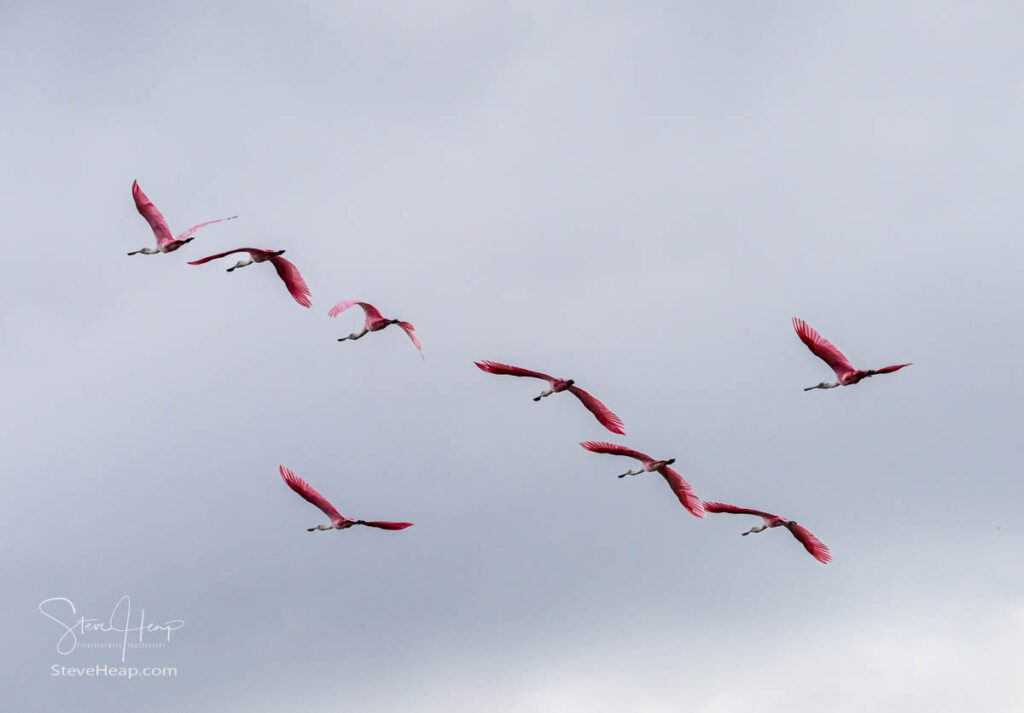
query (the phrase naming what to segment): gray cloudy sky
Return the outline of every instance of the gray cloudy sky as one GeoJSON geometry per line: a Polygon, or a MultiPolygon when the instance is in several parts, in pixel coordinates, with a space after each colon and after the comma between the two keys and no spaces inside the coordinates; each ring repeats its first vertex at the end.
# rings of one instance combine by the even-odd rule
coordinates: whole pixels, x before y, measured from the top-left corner
{"type": "Polygon", "coordinates": [[[808,712],[1021,710],[1024,631],[1020,458],[1021,248],[1023,12],[1017,3],[469,3],[3,3],[0,7],[0,150],[0,225],[6,238],[0,344],[5,383],[0,525],[7,555],[1,680],[10,711],[368,711],[808,712]],[[611,436],[567,396],[531,403],[540,384],[481,374],[471,362],[486,357],[576,378],[624,418],[629,445],[676,461],[701,496],[775,511],[804,523],[833,549],[834,564],[817,564],[783,531],[742,538],[748,518],[687,516],[657,475],[617,480],[627,462],[582,451],[577,441],[611,436]],[[123,680],[53,677],[51,665],[119,664],[117,652],[83,645],[110,639],[92,631],[69,656],[55,652],[61,628],[36,609],[46,597],[71,598],[82,616],[104,619],[123,594],[152,621],[185,620],[166,647],[127,651],[128,665],[178,667],[177,678],[123,680]],[[910,369],[832,392],[800,391],[832,375],[792,334],[791,316],[803,316],[863,368],[913,360],[910,369]],[[223,263],[189,268],[184,261],[248,245],[286,249],[312,288],[314,309],[298,308],[266,265],[227,275],[223,263]],[[323,518],[279,481],[283,462],[352,516],[415,521],[407,532],[306,533],[323,518]],[[136,177],[175,228],[238,213],[171,256],[125,257],[153,240],[129,196],[136,177]],[[334,341],[360,325],[357,313],[328,320],[326,310],[343,298],[361,298],[417,325],[427,361],[391,329],[353,344],[334,341]]]}

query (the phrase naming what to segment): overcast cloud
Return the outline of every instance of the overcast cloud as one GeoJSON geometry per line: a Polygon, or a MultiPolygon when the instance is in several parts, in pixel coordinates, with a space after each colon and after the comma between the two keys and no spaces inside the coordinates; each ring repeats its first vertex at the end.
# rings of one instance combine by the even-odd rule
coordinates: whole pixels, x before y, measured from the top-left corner
{"type": "Polygon", "coordinates": [[[1020,711],[1024,633],[1020,453],[1022,102],[1024,13],[1016,3],[472,3],[0,3],[0,224],[5,240],[0,346],[5,382],[0,522],[7,557],[1,678],[10,711],[398,711],[710,712],[1020,711]],[[174,679],[55,678],[50,667],[119,664],[119,650],[55,651],[61,628],[36,609],[46,597],[69,597],[84,616],[105,617],[123,594],[152,621],[184,620],[166,647],[127,651],[129,665],[178,667],[174,679]],[[736,516],[689,517],[656,475],[617,480],[625,461],[581,450],[584,439],[613,440],[669,459],[704,498],[771,510],[800,521],[831,547],[835,562],[818,564],[783,531],[740,537],[755,521],[736,516]],[[480,373],[475,359],[504,361],[577,379],[625,420],[627,437],[613,438],[568,396],[531,403],[541,384],[480,373]],[[793,335],[790,317],[801,316],[863,368],[913,361],[913,367],[842,390],[802,392],[832,374],[793,335]],[[226,274],[222,262],[191,268],[185,261],[241,246],[285,249],[312,288],[313,309],[296,306],[267,265],[226,274]],[[288,465],[352,517],[415,521],[408,531],[305,532],[324,518],[282,485],[277,465],[288,465]],[[130,199],[135,178],[175,228],[238,213],[171,255],[125,257],[153,239],[130,199]],[[357,312],[327,319],[329,306],[352,297],[417,325],[426,360],[396,331],[338,344],[361,323],[357,312]]]}

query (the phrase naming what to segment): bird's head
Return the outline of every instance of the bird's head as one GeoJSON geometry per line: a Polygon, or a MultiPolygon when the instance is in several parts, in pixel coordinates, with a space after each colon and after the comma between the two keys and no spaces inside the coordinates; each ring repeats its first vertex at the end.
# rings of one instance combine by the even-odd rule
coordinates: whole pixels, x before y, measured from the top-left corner
{"type": "Polygon", "coordinates": [[[275,256],[279,256],[285,253],[286,251],[282,249],[283,250],[272,251],[272,255],[275,256]]]}
{"type": "Polygon", "coordinates": [[[570,379],[566,380],[566,386],[569,387],[573,386],[575,382],[575,380],[573,379],[570,379]]]}
{"type": "Polygon", "coordinates": [[[793,526],[798,524],[797,521],[793,520],[789,520],[784,523],[788,526],[793,526]]]}
{"type": "Polygon", "coordinates": [[[666,465],[671,465],[675,463],[676,462],[676,458],[672,458],[665,461],[664,461],[666,465]]]}
{"type": "Polygon", "coordinates": [[[184,243],[188,243],[194,240],[194,236],[190,236],[188,237],[182,241],[184,245],[184,243]]]}

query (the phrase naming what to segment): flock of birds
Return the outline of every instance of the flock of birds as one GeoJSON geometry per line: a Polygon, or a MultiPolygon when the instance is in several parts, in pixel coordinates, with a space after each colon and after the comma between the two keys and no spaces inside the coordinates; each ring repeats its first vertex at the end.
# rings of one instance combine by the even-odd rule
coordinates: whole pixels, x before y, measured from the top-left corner
{"type": "MultiPolygon", "coordinates": [[[[625,446],[599,441],[584,441],[579,444],[588,451],[631,458],[639,462],[639,466],[620,474],[619,478],[657,472],[665,479],[682,506],[695,517],[702,518],[707,512],[751,515],[761,518],[762,523],[741,534],[747,535],[778,527],[786,527],[814,558],[823,563],[830,562],[832,558],[829,548],[797,522],[769,512],[702,500],[684,478],[671,467],[675,458],[660,460],[625,446]]],[[[621,435],[625,433],[623,421],[599,400],[575,384],[573,379],[558,378],[536,371],[486,360],[475,363],[478,368],[490,374],[535,378],[547,382],[548,387],[532,400],[537,401],[557,393],[570,392],[610,432],[621,435]]],[[[834,371],[837,379],[834,383],[822,382],[803,390],[826,389],[855,384],[865,378],[897,371],[911,364],[905,363],[868,370],[855,369],[840,351],[800,318],[793,318],[793,326],[801,341],[834,371]]],[[[270,262],[295,301],[304,307],[311,308],[311,293],[296,266],[282,256],[285,251],[250,248],[240,248],[208,256],[187,264],[199,265],[237,253],[248,253],[249,260],[239,260],[228,272],[256,263],[270,262]]],[[[148,222],[156,237],[156,249],[144,248],[127,253],[148,255],[173,252],[192,241],[196,231],[208,225],[233,219],[237,216],[203,222],[173,236],[164,217],[135,181],[131,187],[137,210],[148,222]]],[[[330,519],[330,523],[309,527],[308,531],[343,529],[358,525],[388,530],[403,530],[414,523],[403,522],[355,520],[342,515],[330,502],[304,480],[283,465],[278,467],[282,478],[293,491],[318,508],[330,519]]],[[[380,331],[391,325],[398,325],[408,336],[423,358],[421,344],[411,323],[383,316],[372,304],[355,300],[344,300],[333,306],[327,315],[334,317],[357,304],[365,314],[365,327],[337,341],[358,340],[370,332],[380,331]]]]}

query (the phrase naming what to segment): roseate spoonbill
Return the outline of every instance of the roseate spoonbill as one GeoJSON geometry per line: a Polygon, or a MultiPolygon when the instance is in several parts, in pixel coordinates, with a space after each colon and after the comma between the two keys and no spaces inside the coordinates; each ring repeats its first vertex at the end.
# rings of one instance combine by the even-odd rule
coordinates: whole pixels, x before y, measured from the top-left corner
{"type": "Polygon", "coordinates": [[[683,506],[692,514],[697,517],[704,517],[704,508],[701,500],[681,475],[669,466],[675,462],[675,458],[664,460],[656,460],[641,452],[622,446],[605,442],[584,441],[579,444],[584,448],[592,452],[609,454],[633,458],[642,462],[642,467],[635,470],[631,469],[617,477],[622,478],[647,472],[659,472],[665,479],[683,506]]]}
{"type": "Polygon", "coordinates": [[[761,517],[763,522],[761,526],[756,526],[741,534],[745,536],[771,528],[785,526],[813,557],[823,563],[829,563],[832,559],[829,548],[805,528],[799,525],[796,521],[786,520],[779,516],[769,513],[757,510],[742,508],[727,504],[715,502],[703,502],[705,512],[718,513],[747,514],[761,517]]]}
{"type": "Polygon", "coordinates": [[[342,515],[319,493],[301,478],[296,475],[288,468],[282,465],[278,467],[282,478],[289,487],[307,501],[313,504],[326,514],[331,520],[331,525],[323,524],[308,528],[307,531],[312,531],[338,529],[346,529],[355,525],[363,525],[388,530],[401,530],[413,525],[413,523],[401,522],[352,520],[342,515]]]}
{"type": "Polygon", "coordinates": [[[839,379],[837,383],[822,382],[815,386],[804,388],[804,392],[815,389],[826,389],[855,384],[864,378],[876,375],[894,372],[912,364],[908,363],[888,366],[877,370],[860,370],[854,369],[845,356],[833,345],[825,339],[814,329],[801,319],[794,317],[792,321],[795,331],[806,346],[817,356],[828,364],[834,371],[839,379]]]}
{"type": "Polygon", "coordinates": [[[256,263],[270,261],[290,293],[297,303],[307,308],[311,307],[310,292],[297,268],[289,260],[280,257],[286,250],[264,250],[252,248],[240,248],[209,256],[187,263],[191,265],[198,265],[236,253],[246,252],[250,255],[250,260],[240,260],[232,267],[225,270],[229,272],[256,263]]]}
{"type": "Polygon", "coordinates": [[[620,418],[597,399],[587,392],[575,385],[575,380],[556,378],[545,374],[508,365],[485,360],[480,362],[474,362],[478,368],[488,373],[521,377],[531,377],[546,380],[551,387],[532,400],[538,401],[554,393],[568,391],[578,398],[606,429],[617,434],[624,434],[624,426],[620,418]]]}
{"type": "Polygon", "coordinates": [[[132,186],[132,192],[137,210],[146,220],[154,232],[157,242],[157,249],[145,248],[126,253],[129,255],[142,254],[148,255],[172,252],[194,239],[194,233],[204,226],[237,218],[236,216],[204,222],[190,227],[176,237],[172,237],[170,229],[164,217],[156,207],[143,192],[135,180],[132,186]]]}
{"type": "Polygon", "coordinates": [[[345,337],[337,339],[338,341],[353,340],[358,340],[370,332],[380,331],[393,324],[397,324],[408,336],[419,351],[422,359],[423,357],[421,345],[415,334],[415,328],[411,323],[394,319],[384,318],[378,310],[371,304],[354,300],[345,300],[338,303],[329,311],[328,316],[333,318],[354,305],[361,307],[365,314],[365,328],[360,332],[355,332],[345,337]]]}

